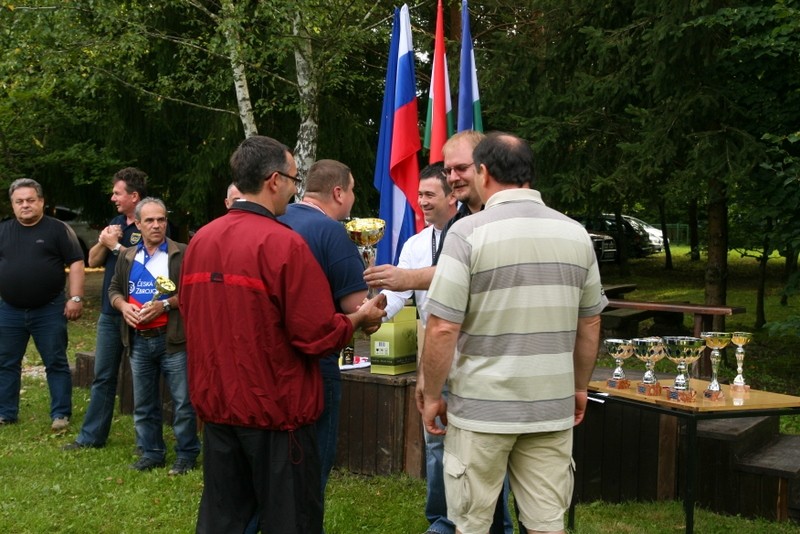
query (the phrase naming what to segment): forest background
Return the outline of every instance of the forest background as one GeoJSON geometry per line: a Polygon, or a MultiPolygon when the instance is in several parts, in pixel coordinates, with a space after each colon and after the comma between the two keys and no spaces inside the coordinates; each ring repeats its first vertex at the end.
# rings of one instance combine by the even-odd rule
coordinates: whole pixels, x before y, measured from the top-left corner
{"type": "MultiPolygon", "coordinates": [[[[537,157],[537,184],[548,204],[567,213],[626,213],[659,224],[686,224],[694,260],[705,250],[705,301],[716,305],[727,302],[728,250],[736,249],[765,265],[770,258],[784,256],[787,296],[797,287],[797,258],[800,247],[800,1],[660,0],[486,0],[469,4],[485,129],[510,131],[530,141],[537,157]]],[[[222,213],[229,155],[245,136],[260,132],[293,146],[301,173],[317,158],[334,158],[349,164],[357,181],[355,216],[375,215],[378,197],[372,183],[394,3],[381,0],[167,0],[156,2],[133,0],[0,0],[0,186],[24,176],[42,182],[49,204],[82,208],[84,217],[101,226],[113,213],[108,200],[110,175],[123,166],[138,166],[149,174],[152,193],[165,199],[173,220],[185,234],[222,213]]],[[[410,4],[420,111],[425,109],[430,78],[436,0],[410,4]]],[[[461,2],[444,0],[450,80],[457,81],[461,2]]],[[[11,213],[5,197],[0,194],[0,216],[11,213]]],[[[760,305],[755,327],[768,322],[760,305]]],[[[796,332],[798,320],[781,325],[796,332]]],[[[669,249],[663,267],[673,268],[669,249]]],[[[625,257],[618,268],[625,274],[625,257]]]]}

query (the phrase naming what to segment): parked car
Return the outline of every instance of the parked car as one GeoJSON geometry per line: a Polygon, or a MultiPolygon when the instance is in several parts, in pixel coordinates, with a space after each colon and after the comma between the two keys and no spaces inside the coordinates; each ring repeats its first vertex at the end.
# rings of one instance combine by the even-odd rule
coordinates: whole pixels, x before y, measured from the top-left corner
{"type": "Polygon", "coordinates": [[[617,251],[615,242],[613,238],[606,234],[595,232],[588,232],[593,243],[598,263],[612,262],[616,261],[617,251]]]}
{"type": "Polygon", "coordinates": [[[635,217],[626,215],[622,215],[623,218],[635,226],[637,225],[646,231],[649,237],[651,245],[652,245],[654,252],[659,253],[664,249],[664,241],[662,231],[658,228],[635,217]]]}
{"type": "Polygon", "coordinates": [[[74,209],[62,206],[56,206],[53,208],[48,206],[46,210],[47,214],[67,223],[75,232],[78,238],[85,259],[88,260],[88,251],[98,240],[100,229],[94,227],[81,218],[81,209],[74,209]]]}
{"type": "Polygon", "coordinates": [[[617,250],[621,246],[623,231],[626,240],[628,257],[643,257],[652,253],[653,249],[647,232],[633,225],[624,219],[622,220],[623,229],[622,233],[617,227],[616,218],[612,215],[602,214],[594,216],[571,215],[573,218],[582,223],[588,232],[598,232],[606,234],[612,237],[616,244],[617,250]]]}

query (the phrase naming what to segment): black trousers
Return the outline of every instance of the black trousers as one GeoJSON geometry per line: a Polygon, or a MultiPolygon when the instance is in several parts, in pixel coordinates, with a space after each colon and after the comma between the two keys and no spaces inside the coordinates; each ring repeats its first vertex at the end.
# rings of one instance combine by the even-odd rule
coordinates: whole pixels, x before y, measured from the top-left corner
{"type": "Polygon", "coordinates": [[[318,534],[322,532],[323,514],[320,486],[321,474],[315,427],[308,425],[291,432],[256,429],[206,423],[204,427],[203,463],[204,475],[204,489],[201,499],[196,530],[197,534],[241,534],[255,514],[259,514],[262,532],[272,534],[318,534]]]}

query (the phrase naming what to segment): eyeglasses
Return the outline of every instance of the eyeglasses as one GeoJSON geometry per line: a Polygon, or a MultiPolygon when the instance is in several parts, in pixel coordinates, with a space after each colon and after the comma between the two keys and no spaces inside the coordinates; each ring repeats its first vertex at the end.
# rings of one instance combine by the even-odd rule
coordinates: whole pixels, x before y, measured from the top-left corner
{"type": "Polygon", "coordinates": [[[291,175],[278,170],[277,170],[273,172],[276,173],[282,176],[291,180],[295,183],[295,185],[299,187],[303,184],[303,180],[297,176],[293,176],[291,175]]]}
{"type": "Polygon", "coordinates": [[[471,162],[469,163],[460,164],[452,167],[445,167],[442,169],[442,173],[445,178],[449,177],[452,171],[455,171],[458,175],[462,174],[475,164],[471,162]]]}

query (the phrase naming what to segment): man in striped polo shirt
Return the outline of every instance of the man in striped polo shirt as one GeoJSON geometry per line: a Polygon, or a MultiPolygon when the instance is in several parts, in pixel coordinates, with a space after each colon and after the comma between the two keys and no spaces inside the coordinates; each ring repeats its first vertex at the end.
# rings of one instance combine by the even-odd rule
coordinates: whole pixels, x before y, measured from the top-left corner
{"type": "Polygon", "coordinates": [[[528,532],[563,532],[563,515],[569,505],[573,487],[572,428],[582,420],[587,404],[587,389],[597,354],[600,332],[600,313],[606,304],[591,240],[582,225],[545,206],[533,185],[533,155],[527,143],[509,134],[493,133],[477,146],[472,154],[477,173],[475,184],[486,209],[454,224],[449,231],[424,308],[430,314],[422,359],[422,381],[416,395],[427,431],[446,434],[444,464],[448,514],[460,533],[486,532],[507,470],[522,522],[528,532]],[[450,392],[447,402],[440,395],[446,378],[450,392]],[[437,414],[449,426],[443,431],[434,422],[437,414]]]}

